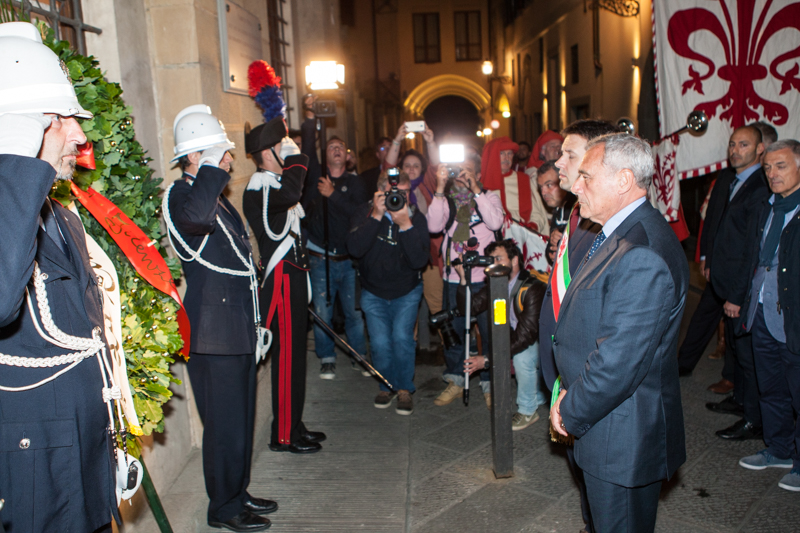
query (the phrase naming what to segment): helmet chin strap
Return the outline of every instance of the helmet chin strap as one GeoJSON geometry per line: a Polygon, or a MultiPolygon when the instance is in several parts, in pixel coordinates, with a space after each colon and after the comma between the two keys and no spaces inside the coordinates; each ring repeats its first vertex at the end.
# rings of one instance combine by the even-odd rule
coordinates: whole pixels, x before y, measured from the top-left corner
{"type": "Polygon", "coordinates": [[[284,162],[276,153],[274,149],[274,146],[270,147],[270,149],[272,153],[274,158],[281,168],[281,169],[285,168],[284,162]]]}

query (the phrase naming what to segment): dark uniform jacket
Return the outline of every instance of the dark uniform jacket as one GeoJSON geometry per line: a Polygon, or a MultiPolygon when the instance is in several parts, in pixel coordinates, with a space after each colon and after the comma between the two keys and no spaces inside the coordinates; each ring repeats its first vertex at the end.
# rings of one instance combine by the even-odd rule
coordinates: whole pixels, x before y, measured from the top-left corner
{"type": "MultiPolygon", "coordinates": [[[[517,281],[509,298],[512,303],[517,321],[517,327],[511,330],[510,337],[510,352],[512,356],[522,352],[539,340],[539,321],[546,285],[537,279],[532,277],[527,270],[520,270],[517,281]]],[[[473,316],[485,311],[489,308],[489,292],[487,283],[478,292],[472,295],[472,312],[473,316]]],[[[466,286],[459,285],[457,295],[458,310],[463,313],[466,306],[466,286]]]]}
{"type": "MultiPolygon", "coordinates": [[[[249,278],[216,272],[196,261],[182,262],[187,285],[184,303],[191,325],[191,352],[212,355],[240,355],[254,353],[256,345],[255,314],[249,278]]],[[[248,261],[252,253],[244,225],[237,211],[222,193],[230,178],[228,173],[216,167],[205,165],[200,167],[193,185],[183,179],[176,182],[169,195],[170,216],[183,238],[194,251],[198,250],[205,236],[210,236],[200,256],[215,266],[245,272],[246,267],[236,254],[228,238],[219,226],[217,215],[226,227],[241,255],[248,261]]],[[[173,243],[184,258],[189,254],[173,237],[173,243]]]]}
{"type": "MultiPolygon", "coordinates": [[[[19,392],[0,391],[0,497],[6,500],[0,518],[8,531],[18,533],[45,532],[90,532],[110,522],[117,513],[108,434],[109,417],[102,398],[103,383],[96,354],[54,380],[29,391],[19,392]]],[[[0,353],[14,356],[42,358],[60,356],[71,352],[45,341],[35,329],[25,297],[27,286],[38,320],[40,316],[31,279],[35,260],[44,274],[48,300],[54,324],[67,334],[90,338],[95,327],[103,334],[102,299],[89,261],[82,224],[75,215],[55,202],[51,203],[69,252],[68,258],[53,238],[40,227],[40,211],[55,177],[53,166],[38,159],[0,154],[0,223],[5,230],[0,245],[0,353]]],[[[67,367],[29,368],[0,365],[0,385],[7,387],[28,386],[50,376],[67,367]]]]}
{"type": "Polygon", "coordinates": [[[710,269],[712,287],[717,296],[735,305],[742,305],[749,289],[747,282],[752,256],[752,249],[747,239],[748,225],[753,223],[759,207],[770,195],[763,169],[759,168],[740,187],[731,201],[729,198],[731,185],[735,179],[735,171],[729,168],[721,171],[711,194],[701,237],[700,252],[706,259],[705,267],[710,269]]]}
{"type": "MultiPolygon", "coordinates": [[[[286,223],[288,210],[295,206],[301,199],[308,160],[307,156],[300,154],[286,157],[284,171],[281,177],[281,189],[272,188],[269,190],[267,219],[273,233],[281,233],[286,223]]],[[[271,239],[264,228],[263,213],[264,191],[247,189],[243,194],[243,212],[257,240],[261,259],[261,267],[265,268],[282,241],[275,241],[271,239]]],[[[308,261],[300,239],[298,238],[292,251],[288,252],[284,259],[300,268],[308,269],[308,261]]]]}
{"type": "MultiPolygon", "coordinates": [[[[787,347],[792,353],[800,355],[800,210],[782,230],[778,251],[778,285],[780,308],[783,316],[787,347]]],[[[751,246],[749,253],[751,263],[748,269],[749,277],[746,287],[750,288],[758,262],[759,253],[764,234],[764,228],[773,205],[765,200],[759,208],[747,240],[751,246]]],[[[736,326],[738,331],[743,331],[743,326],[749,322],[746,314],[750,305],[751,294],[749,290],[736,326]]],[[[773,218],[773,224],[784,222],[773,218]]]]}

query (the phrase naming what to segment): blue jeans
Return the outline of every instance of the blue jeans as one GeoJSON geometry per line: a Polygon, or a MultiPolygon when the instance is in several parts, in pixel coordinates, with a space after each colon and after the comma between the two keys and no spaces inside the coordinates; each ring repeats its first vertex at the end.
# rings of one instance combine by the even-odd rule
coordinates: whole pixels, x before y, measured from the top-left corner
{"type": "MultiPolygon", "coordinates": [[[[446,369],[443,375],[444,381],[450,382],[458,386],[463,387],[465,383],[464,372],[465,348],[463,344],[465,333],[466,316],[456,316],[453,320],[452,324],[462,343],[445,350],[446,369]]],[[[482,338],[482,351],[485,356],[489,350],[488,339],[487,312],[477,314],[477,324],[482,338]]],[[[456,294],[460,284],[445,281],[444,286],[448,291],[449,309],[457,310],[456,299],[456,294]]],[[[489,370],[480,372],[481,385],[483,392],[490,392],[489,370]]],[[[471,290],[473,294],[478,292],[485,284],[481,282],[471,284],[471,290]]],[[[445,307],[447,306],[447,302],[443,299],[445,307]]]]}
{"type": "MultiPolygon", "coordinates": [[[[374,366],[392,385],[396,391],[402,390],[415,391],[413,380],[415,367],[416,344],[414,338],[414,328],[423,291],[421,282],[406,295],[393,299],[383,299],[364,289],[361,296],[361,305],[365,315],[369,334],[372,362],[374,366]]],[[[389,391],[385,384],[380,382],[380,390],[389,391]]]]}
{"type": "Polygon", "coordinates": [[[545,403],[545,396],[540,390],[540,377],[538,341],[536,342],[523,351],[513,356],[513,362],[515,370],[517,383],[517,400],[518,412],[524,415],[529,416],[533,414],[539,406],[545,403]]]}
{"type": "MultiPolygon", "coordinates": [[[[330,287],[330,306],[326,302],[326,281],[325,258],[310,256],[310,275],[312,288],[314,311],[330,326],[333,309],[333,303],[338,293],[345,317],[345,327],[348,343],[362,356],[366,355],[366,346],[363,320],[360,312],[355,309],[355,269],[350,261],[329,261],[330,287]]],[[[315,348],[316,353],[322,364],[336,362],[335,345],[333,338],[319,325],[315,324],[314,328],[315,348]]]]}

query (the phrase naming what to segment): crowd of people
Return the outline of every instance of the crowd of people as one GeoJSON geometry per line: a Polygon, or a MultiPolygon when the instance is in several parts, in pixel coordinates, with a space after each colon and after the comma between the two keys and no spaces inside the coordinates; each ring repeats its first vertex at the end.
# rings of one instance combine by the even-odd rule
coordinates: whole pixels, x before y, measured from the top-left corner
{"type": "MultiPolygon", "coordinates": [[[[241,199],[244,219],[223,192],[230,179],[233,144],[209,107],[195,104],[181,111],[174,120],[174,160],[183,175],[165,191],[163,214],[173,247],[182,262],[186,286],[185,306],[192,328],[188,372],[203,426],[203,465],[210,525],[236,531],[264,531],[278,503],[249,494],[258,363],[270,354],[273,415],[269,450],[299,454],[319,452],[327,436],[303,424],[310,307],[321,379],[336,379],[337,359],[333,320],[337,301],[343,316],[347,348],[372,362],[362,369],[381,378],[373,406],[410,416],[414,409],[415,331],[423,298],[442,331],[444,353],[443,390],[432,403],[442,407],[461,397],[470,375],[476,375],[491,410],[491,355],[487,340],[489,297],[483,269],[465,266],[471,253],[508,268],[510,348],[518,388],[512,430],[523,430],[536,422],[549,392],[552,439],[565,442],[571,471],[580,489],[585,532],[654,531],[660,487],[686,459],[679,376],[690,373],[723,318],[726,350],[722,389],[733,394],[707,407],[716,412],[741,414],[741,421],[716,433],[723,439],[763,438],[767,448],[738,462],[744,469],[785,468],[780,488],[800,492],[800,343],[798,265],[800,241],[800,142],[779,139],[763,124],[736,128],[729,141],[729,169],[720,173],[710,193],[699,248],[701,270],[708,282],[680,351],[678,337],[689,285],[689,266],[675,232],[646,198],[655,170],[651,145],[603,120],[578,120],[559,132],[547,131],[532,145],[502,137],[467,151],[462,162],[442,164],[434,131],[424,126],[425,153],[401,149],[408,125],[375,144],[378,166],[359,175],[344,139],[333,136],[319,145],[312,97],[305,100],[301,131],[287,131],[279,91],[258,87],[265,123],[245,129],[245,150],[256,168],[241,199]],[[538,234],[547,242],[549,273],[527,270],[519,244],[503,234],[512,223],[538,234]],[[258,244],[258,263],[250,245],[249,230],[258,244]]],[[[45,48],[33,25],[0,24],[0,55],[14,46],[22,61],[39,62],[20,77],[20,95],[41,83],[39,70],[60,81],[59,89],[32,108],[13,104],[0,114],[0,214],[15,231],[0,244],[0,349],[2,357],[0,495],[6,502],[0,522],[8,531],[107,531],[118,516],[115,492],[120,477],[110,456],[107,407],[113,393],[84,394],[103,385],[103,370],[60,353],[80,347],[99,361],[106,357],[102,312],[79,218],[46,196],[55,180],[71,180],[78,146],[87,142],[78,120],[92,117],[80,106],[55,54],[45,48]],[[51,366],[75,363],[57,374],[51,366]]]]}

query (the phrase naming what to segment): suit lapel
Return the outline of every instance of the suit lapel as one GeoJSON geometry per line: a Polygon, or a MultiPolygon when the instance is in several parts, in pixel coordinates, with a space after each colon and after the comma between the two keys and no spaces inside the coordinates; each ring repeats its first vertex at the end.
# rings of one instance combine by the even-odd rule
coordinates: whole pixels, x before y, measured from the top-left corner
{"type": "Polygon", "coordinates": [[[609,257],[617,250],[620,241],[634,225],[644,218],[649,215],[654,208],[646,200],[642,205],[635,209],[614,231],[610,237],[608,237],[592,257],[581,266],[568,287],[561,308],[560,314],[563,314],[567,310],[575,292],[585,280],[597,270],[603,267],[609,257]]]}

